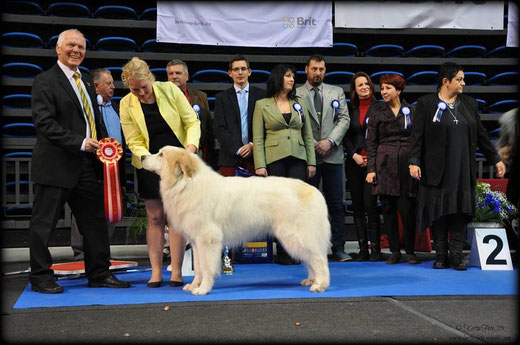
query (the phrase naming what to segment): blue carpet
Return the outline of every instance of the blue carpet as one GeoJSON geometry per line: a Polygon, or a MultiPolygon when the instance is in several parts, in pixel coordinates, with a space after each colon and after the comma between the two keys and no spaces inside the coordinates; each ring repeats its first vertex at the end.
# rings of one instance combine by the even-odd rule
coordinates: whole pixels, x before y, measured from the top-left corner
{"type": "MultiPolygon", "coordinates": [[[[342,297],[457,295],[514,295],[518,294],[517,279],[517,268],[513,271],[483,271],[477,267],[469,267],[467,271],[456,271],[452,269],[436,270],[432,269],[432,260],[415,265],[404,263],[390,266],[382,262],[371,263],[367,262],[330,263],[331,285],[325,293],[310,293],[308,287],[299,285],[300,281],[306,277],[303,265],[285,266],[274,264],[235,264],[235,273],[230,276],[223,275],[216,279],[214,289],[206,296],[196,296],[165,284],[159,288],[152,289],[145,287],[151,271],[116,274],[118,278],[132,283],[132,287],[127,289],[88,288],[86,278],[60,280],[59,284],[65,288],[65,293],[54,295],[46,295],[32,292],[29,284],[14,306],[15,309],[49,307],[83,306],[90,305],[110,305],[202,301],[242,300],[247,299],[323,298],[342,297]]],[[[169,273],[164,266],[163,278],[169,279],[169,273]]],[[[184,281],[190,283],[193,277],[185,277],[184,281]]]]}

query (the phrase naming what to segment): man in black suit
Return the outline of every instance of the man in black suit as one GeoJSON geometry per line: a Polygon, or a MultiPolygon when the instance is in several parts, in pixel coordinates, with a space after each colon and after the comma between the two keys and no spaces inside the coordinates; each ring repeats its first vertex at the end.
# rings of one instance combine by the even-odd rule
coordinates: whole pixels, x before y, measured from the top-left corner
{"type": "MultiPolygon", "coordinates": [[[[123,146],[123,154],[118,163],[120,182],[122,189],[123,200],[126,200],[126,164],[125,160],[127,150],[125,140],[122,132],[119,114],[119,102],[113,99],[115,88],[113,78],[109,69],[98,68],[91,71],[91,75],[97,96],[97,106],[102,114],[103,122],[108,132],[108,136],[117,140],[123,146]]],[[[71,227],[71,246],[74,253],[74,261],[84,260],[83,243],[83,237],[79,231],[75,217],[73,217],[71,227]]],[[[114,232],[114,223],[107,222],[109,240],[114,232]]],[[[127,209],[125,203],[123,203],[123,210],[127,209]]]]}
{"type": "Polygon", "coordinates": [[[52,259],[47,245],[51,233],[55,228],[64,204],[68,202],[78,224],[79,230],[84,237],[85,269],[89,287],[102,287],[121,288],[130,286],[129,282],[120,281],[109,271],[110,263],[110,251],[106,220],[104,214],[102,175],[101,165],[94,154],[100,145],[97,139],[107,137],[107,132],[96,104],[95,94],[90,77],[81,74],[78,68],[84,59],[85,49],[85,38],[77,29],[69,29],[59,35],[56,49],[58,60],[56,65],[36,77],[32,89],[32,113],[36,131],[37,139],[33,152],[31,173],[35,186],[35,196],[29,234],[30,258],[31,272],[29,276],[32,290],[42,293],[61,293],[64,289],[56,283],[51,269],[52,259]]]}
{"type": "Polygon", "coordinates": [[[248,83],[248,79],[251,74],[251,70],[248,60],[244,57],[240,55],[236,55],[230,60],[228,74],[233,80],[234,86],[217,94],[215,101],[214,124],[214,130],[215,136],[220,144],[219,161],[220,173],[225,176],[234,176],[236,167],[240,166],[246,169],[254,175],[253,151],[252,122],[253,113],[256,101],[265,97],[265,90],[252,86],[248,83]]]}

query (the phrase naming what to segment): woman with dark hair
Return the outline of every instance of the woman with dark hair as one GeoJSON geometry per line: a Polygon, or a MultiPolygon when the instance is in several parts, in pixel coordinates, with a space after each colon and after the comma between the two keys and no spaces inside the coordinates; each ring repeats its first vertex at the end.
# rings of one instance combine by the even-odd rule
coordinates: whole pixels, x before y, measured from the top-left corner
{"type": "Polygon", "coordinates": [[[439,68],[437,92],[420,98],[417,103],[415,120],[412,132],[409,166],[410,175],[420,181],[417,216],[418,228],[420,232],[430,227],[433,234],[436,258],[433,268],[440,269],[450,266],[456,270],[466,270],[466,265],[462,252],[466,237],[466,225],[474,213],[476,176],[475,168],[476,164],[475,154],[477,146],[490,163],[495,165],[498,177],[503,178],[506,169],[504,164],[500,159],[484,128],[481,123],[476,100],[471,97],[462,94],[464,85],[464,73],[461,66],[452,62],[446,62],[439,68]]]}
{"type": "Polygon", "coordinates": [[[343,145],[347,155],[345,167],[345,172],[349,186],[359,247],[359,254],[355,261],[381,261],[380,236],[380,221],[377,206],[377,195],[372,195],[372,186],[365,181],[367,170],[366,135],[368,119],[379,103],[374,96],[375,91],[374,86],[369,76],[363,72],[358,72],[351,78],[350,89],[351,111],[349,111],[350,121],[350,127],[343,140],[343,145]],[[371,244],[371,252],[369,255],[368,244],[369,239],[371,244]]]}
{"type": "MultiPolygon", "coordinates": [[[[266,97],[256,102],[253,118],[253,152],[256,175],[263,176],[271,175],[296,178],[302,180],[314,176],[316,169],[316,164],[313,134],[306,105],[296,97],[295,82],[296,69],[292,66],[280,64],[274,67],[268,80],[266,97]]],[[[290,264],[294,263],[278,242],[277,249],[277,262],[284,264],[290,264]]]]}
{"type": "Polygon", "coordinates": [[[413,124],[415,109],[403,99],[402,93],[406,86],[403,78],[395,74],[385,74],[380,79],[381,94],[385,102],[380,105],[379,109],[373,112],[370,117],[368,123],[367,152],[367,172],[366,181],[374,185],[373,192],[379,195],[382,205],[384,228],[388,238],[391,254],[385,263],[390,264],[397,264],[401,257],[397,211],[399,211],[402,220],[407,260],[409,264],[415,264],[419,262],[414,252],[415,234],[416,230],[415,213],[417,182],[409,177],[408,165],[410,137],[413,124]]]}

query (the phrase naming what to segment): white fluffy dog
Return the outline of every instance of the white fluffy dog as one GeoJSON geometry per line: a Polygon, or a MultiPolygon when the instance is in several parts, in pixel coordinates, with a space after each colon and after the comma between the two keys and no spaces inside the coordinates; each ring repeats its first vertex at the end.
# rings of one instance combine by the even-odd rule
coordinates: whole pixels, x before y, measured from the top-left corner
{"type": "Polygon", "coordinates": [[[165,211],[171,222],[192,244],[194,251],[195,276],[192,283],[185,285],[184,290],[196,295],[203,295],[210,292],[214,284],[214,277],[220,274],[222,249],[225,244],[232,247],[269,235],[274,235],[292,257],[303,262],[308,272],[308,277],[300,283],[309,287],[311,292],[324,292],[329,285],[330,280],[327,256],[327,252],[330,245],[330,227],[326,203],[321,193],[315,187],[296,179],[277,177],[224,177],[215,172],[196,155],[184,149],[165,145],[157,154],[142,157],[142,167],[161,176],[160,191],[165,211]]]}

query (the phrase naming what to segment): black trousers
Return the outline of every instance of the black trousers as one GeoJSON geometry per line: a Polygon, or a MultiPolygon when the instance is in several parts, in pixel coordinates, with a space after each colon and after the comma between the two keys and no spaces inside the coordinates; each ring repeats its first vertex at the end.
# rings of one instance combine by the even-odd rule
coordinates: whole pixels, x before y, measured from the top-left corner
{"type": "Polygon", "coordinates": [[[81,175],[75,187],[69,189],[46,185],[36,184],[35,189],[35,196],[29,234],[30,260],[31,272],[29,278],[30,282],[34,284],[53,279],[52,259],[48,246],[50,235],[55,228],[61,212],[67,201],[77,221],[78,228],[83,238],[83,245],[85,253],[85,270],[88,280],[101,280],[109,276],[110,259],[110,251],[107,224],[104,212],[104,195],[103,186],[96,176],[92,159],[85,154],[83,161],[81,175]]]}
{"type": "Polygon", "coordinates": [[[273,162],[267,165],[267,171],[269,176],[276,176],[296,178],[305,181],[306,177],[306,168],[307,166],[305,161],[297,158],[290,156],[273,162]]]}
{"type": "Polygon", "coordinates": [[[359,219],[365,219],[365,213],[368,219],[368,224],[379,224],[380,220],[377,205],[377,195],[372,195],[372,185],[366,182],[365,178],[366,178],[367,171],[366,167],[360,167],[352,161],[347,163],[345,166],[345,170],[349,186],[352,203],[352,206],[354,214],[354,218],[359,219]]]}
{"type": "Polygon", "coordinates": [[[448,248],[451,253],[462,253],[466,239],[467,217],[465,214],[460,214],[451,214],[443,216],[434,221],[431,227],[432,234],[433,234],[435,250],[437,255],[448,255],[448,248]],[[448,232],[450,236],[450,238],[448,242],[448,232]]]}
{"type": "Polygon", "coordinates": [[[382,206],[385,233],[387,233],[389,245],[391,252],[400,252],[399,228],[398,225],[397,210],[400,213],[403,226],[405,250],[408,255],[414,253],[414,249],[416,229],[416,198],[412,198],[404,196],[396,196],[380,195],[382,206]]]}

